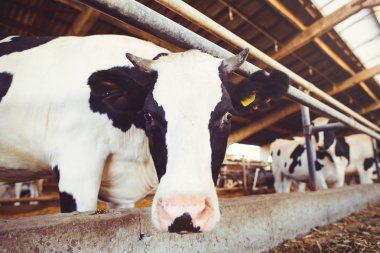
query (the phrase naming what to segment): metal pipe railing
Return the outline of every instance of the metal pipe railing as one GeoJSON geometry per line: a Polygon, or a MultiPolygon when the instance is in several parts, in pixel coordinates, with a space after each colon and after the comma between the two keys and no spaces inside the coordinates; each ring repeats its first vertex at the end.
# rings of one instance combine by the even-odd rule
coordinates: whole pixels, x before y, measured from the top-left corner
{"type": "Polygon", "coordinates": [[[316,190],[315,173],[315,151],[314,146],[312,142],[312,135],[309,108],[303,105],[301,105],[301,113],[303,128],[303,132],[305,137],[305,141],[307,157],[308,164],[309,184],[311,192],[316,190]]]}
{"type": "MultiPolygon", "coordinates": [[[[169,19],[141,4],[133,0],[78,0],[105,13],[123,21],[144,29],[157,36],[167,41],[184,48],[196,48],[221,58],[226,58],[234,55],[226,50],[220,47],[169,19]]],[[[354,121],[336,110],[331,108],[317,100],[305,94],[294,87],[290,86],[288,92],[289,97],[305,105],[309,106],[343,122],[350,126],[368,134],[375,138],[380,140],[380,135],[374,131],[354,121]]],[[[259,68],[247,62],[242,65],[239,72],[247,76],[260,69],[259,68]]],[[[299,79],[299,75],[293,74],[299,79]]]]}
{"type": "Polygon", "coordinates": [[[330,123],[325,125],[315,126],[312,127],[312,132],[315,133],[322,131],[332,131],[341,129],[346,127],[347,126],[339,122],[335,122],[337,123],[330,123]]]}

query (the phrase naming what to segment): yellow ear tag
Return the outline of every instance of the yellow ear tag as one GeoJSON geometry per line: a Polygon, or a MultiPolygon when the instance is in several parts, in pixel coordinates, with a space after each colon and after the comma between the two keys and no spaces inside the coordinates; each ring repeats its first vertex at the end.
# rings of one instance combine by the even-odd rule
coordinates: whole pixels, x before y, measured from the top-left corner
{"type": "Polygon", "coordinates": [[[254,107],[253,105],[253,110],[258,110],[259,108],[256,104],[254,107]]]}
{"type": "Polygon", "coordinates": [[[265,103],[269,103],[271,100],[271,98],[267,98],[265,101],[265,103]]]}
{"type": "Polygon", "coordinates": [[[256,97],[256,93],[251,93],[253,94],[248,97],[242,100],[241,99],[241,104],[245,107],[246,107],[251,104],[251,103],[255,101],[256,97]]]}

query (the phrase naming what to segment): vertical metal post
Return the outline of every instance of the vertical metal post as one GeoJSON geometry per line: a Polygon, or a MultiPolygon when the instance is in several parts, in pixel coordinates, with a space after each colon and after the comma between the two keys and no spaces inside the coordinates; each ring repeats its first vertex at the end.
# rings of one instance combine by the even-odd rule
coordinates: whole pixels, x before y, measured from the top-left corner
{"type": "Polygon", "coordinates": [[[377,182],[379,182],[380,184],[380,170],[379,161],[380,163],[379,154],[379,148],[377,144],[377,140],[373,138],[372,140],[373,144],[374,154],[374,158],[377,174],[377,182]]]}
{"type": "Polygon", "coordinates": [[[311,140],[312,130],[311,124],[310,123],[310,119],[309,108],[303,105],[301,105],[301,112],[303,128],[303,131],[305,138],[306,147],[307,155],[308,162],[309,178],[310,191],[314,191],[316,190],[315,183],[315,152],[314,147],[311,140]]]}
{"type": "Polygon", "coordinates": [[[247,191],[247,178],[246,165],[246,161],[244,156],[242,156],[242,162],[243,178],[243,185],[244,193],[248,192],[247,191]]]}

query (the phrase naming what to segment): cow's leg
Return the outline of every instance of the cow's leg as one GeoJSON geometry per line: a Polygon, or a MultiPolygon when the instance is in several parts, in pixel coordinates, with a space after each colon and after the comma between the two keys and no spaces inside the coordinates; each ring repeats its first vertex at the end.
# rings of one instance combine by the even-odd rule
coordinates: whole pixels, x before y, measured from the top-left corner
{"type": "MultiPolygon", "coordinates": [[[[30,182],[30,192],[31,198],[35,198],[39,197],[38,190],[37,181],[32,181],[34,182],[30,182]]],[[[38,201],[31,201],[30,203],[31,205],[35,205],[38,204],[38,201]]]]}
{"type": "Polygon", "coordinates": [[[358,168],[357,169],[360,181],[360,184],[372,184],[373,182],[373,178],[372,180],[373,174],[374,169],[375,171],[375,165],[373,164],[374,165],[366,170],[365,171],[364,166],[358,166],[358,168]]]}
{"type": "MultiPolygon", "coordinates": [[[[17,182],[19,183],[15,183],[15,198],[18,199],[21,197],[22,188],[22,184],[24,183],[20,182],[17,182]]],[[[20,204],[20,202],[15,202],[14,204],[15,206],[19,206],[20,204]]]]}
{"type": "Polygon", "coordinates": [[[290,191],[292,181],[285,177],[283,177],[282,184],[282,192],[285,193],[289,193],[290,191]]]}
{"type": "Polygon", "coordinates": [[[306,183],[299,181],[297,183],[297,192],[305,192],[306,187],[306,183]]]}
{"type": "Polygon", "coordinates": [[[104,163],[106,159],[106,155],[104,153],[96,152],[89,152],[85,148],[81,148],[87,151],[85,153],[73,150],[77,152],[67,152],[58,163],[54,170],[56,174],[59,174],[59,186],[60,196],[61,212],[86,211],[96,210],[98,196],[101,180],[104,163]]]}
{"type": "Polygon", "coordinates": [[[316,174],[315,172],[315,181],[317,189],[320,190],[328,189],[328,187],[325,180],[324,175],[323,177],[322,173],[317,172],[316,174]]]}
{"type": "Polygon", "coordinates": [[[345,172],[347,163],[345,159],[339,157],[335,157],[334,159],[333,157],[333,162],[336,169],[337,177],[337,179],[333,187],[336,188],[342,187],[344,186],[345,178],[345,172]]]}
{"type": "Polygon", "coordinates": [[[281,193],[283,192],[282,189],[282,180],[283,176],[279,171],[272,169],[274,177],[274,186],[275,190],[277,193],[281,193]]]}

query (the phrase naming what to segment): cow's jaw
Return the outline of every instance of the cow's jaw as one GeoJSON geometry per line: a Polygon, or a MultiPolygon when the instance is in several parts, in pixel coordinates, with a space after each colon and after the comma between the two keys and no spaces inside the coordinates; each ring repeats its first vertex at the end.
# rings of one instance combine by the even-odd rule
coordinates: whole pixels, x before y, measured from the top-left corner
{"type": "Polygon", "coordinates": [[[218,71],[221,60],[212,57],[197,51],[191,51],[181,54],[177,54],[173,57],[163,57],[164,64],[158,64],[154,66],[158,76],[153,92],[153,97],[159,106],[163,108],[167,125],[167,131],[165,136],[167,152],[166,174],[162,177],[153,202],[152,211],[152,219],[155,226],[161,230],[180,233],[189,232],[207,231],[212,229],[220,218],[220,214],[216,192],[212,178],[211,167],[212,152],[210,142],[210,133],[209,129],[210,115],[222,98],[222,89],[218,71]]]}

